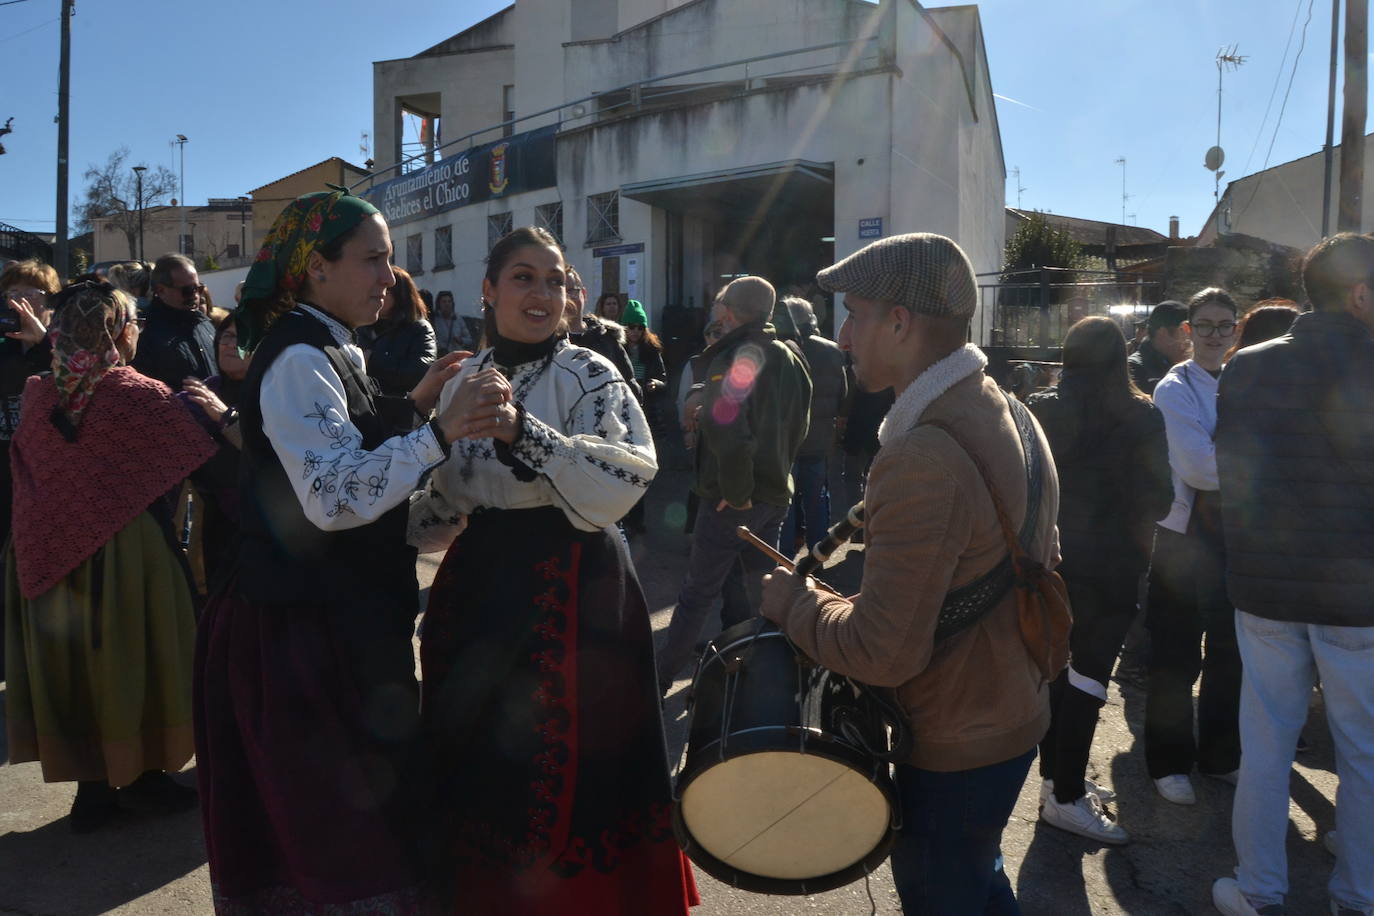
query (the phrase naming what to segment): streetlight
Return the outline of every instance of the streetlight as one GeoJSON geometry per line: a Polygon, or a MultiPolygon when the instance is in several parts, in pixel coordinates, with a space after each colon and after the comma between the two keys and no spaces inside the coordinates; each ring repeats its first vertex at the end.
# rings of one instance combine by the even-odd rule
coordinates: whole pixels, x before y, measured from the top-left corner
{"type": "Polygon", "coordinates": [[[175,142],[180,148],[180,174],[181,216],[181,228],[178,249],[180,253],[185,254],[186,236],[186,208],[187,204],[185,192],[184,175],[184,148],[189,139],[183,134],[177,134],[175,142]]]}
{"type": "Polygon", "coordinates": [[[144,262],[144,209],[142,193],[143,173],[147,167],[143,165],[133,166],[136,175],[139,240],[138,258],[140,262],[144,262]]]}
{"type": "Polygon", "coordinates": [[[240,258],[246,258],[248,254],[246,250],[246,218],[247,206],[249,198],[246,196],[239,196],[240,208],[241,237],[240,258]]]}

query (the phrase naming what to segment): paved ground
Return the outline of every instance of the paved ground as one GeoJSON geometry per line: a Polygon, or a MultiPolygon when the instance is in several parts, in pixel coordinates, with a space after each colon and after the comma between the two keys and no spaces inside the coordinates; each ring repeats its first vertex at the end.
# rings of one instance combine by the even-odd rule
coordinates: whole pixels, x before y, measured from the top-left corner
{"type": "MultiPolygon", "coordinates": [[[[1188,809],[1170,805],[1153,793],[1138,745],[1143,719],[1143,692],[1128,682],[1116,682],[1103,716],[1088,775],[1121,793],[1114,810],[1136,840],[1124,848],[1104,847],[1037,824],[1035,778],[1027,781],[1004,841],[1006,866],[1027,916],[1079,916],[1083,914],[1157,916],[1211,913],[1209,884],[1234,868],[1229,819],[1233,789],[1213,780],[1198,779],[1199,805],[1188,809]]],[[[75,790],[71,784],[43,784],[36,764],[0,767],[0,916],[81,916],[110,912],[134,914],[198,914],[210,912],[207,871],[198,814],[130,821],[92,836],[71,836],[65,817],[75,790]]],[[[1313,745],[1294,768],[1288,840],[1291,880],[1290,913],[1326,913],[1325,883],[1332,861],[1320,844],[1320,835],[1333,827],[1336,783],[1331,747],[1317,698],[1307,736],[1313,745]]],[[[682,518],[685,475],[669,471],[656,482],[648,513],[655,530],[632,546],[659,631],[666,625],[686,556],[686,540],[665,522],[682,518]]],[[[703,901],[697,916],[752,914],[855,916],[871,912],[863,882],[822,895],[800,898],[758,896],[726,887],[698,872],[703,901]]],[[[682,682],[677,684],[666,709],[672,751],[679,752],[685,739],[682,682]]],[[[886,867],[872,877],[871,890],[878,914],[900,913],[886,867]]],[[[832,581],[841,587],[857,581],[861,566],[861,550],[844,555],[832,581]]],[[[421,560],[422,583],[432,578],[436,562],[421,560]]]]}

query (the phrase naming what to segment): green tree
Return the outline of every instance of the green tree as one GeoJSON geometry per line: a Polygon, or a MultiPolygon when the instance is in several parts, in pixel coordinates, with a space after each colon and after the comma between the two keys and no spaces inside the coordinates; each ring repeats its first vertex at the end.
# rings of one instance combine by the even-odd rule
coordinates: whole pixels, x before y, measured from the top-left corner
{"type": "MultiPolygon", "coordinates": [[[[1065,268],[1071,270],[1084,269],[1086,262],[1081,246],[1067,233],[1054,227],[1042,212],[1033,212],[1006,242],[1002,278],[1004,282],[1026,282],[1032,279],[1024,274],[1017,276],[1016,272],[1042,267],[1065,268]]],[[[1062,274],[1055,277],[1055,283],[1074,282],[1074,274],[1062,274]]]]}

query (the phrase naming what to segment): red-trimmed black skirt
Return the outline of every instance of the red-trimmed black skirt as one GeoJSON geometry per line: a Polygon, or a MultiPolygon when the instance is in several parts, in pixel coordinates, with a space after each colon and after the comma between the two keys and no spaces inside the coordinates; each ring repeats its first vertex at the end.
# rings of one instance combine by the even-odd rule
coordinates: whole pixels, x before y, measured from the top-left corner
{"type": "Polygon", "coordinates": [[[509,916],[677,916],[699,901],[689,865],[672,836],[670,779],[655,677],[651,631],[645,601],[623,541],[614,530],[586,534],[573,528],[559,509],[545,509],[478,513],[451,548],[432,586],[421,645],[423,680],[422,733],[439,788],[430,819],[435,881],[447,912],[509,916]]]}

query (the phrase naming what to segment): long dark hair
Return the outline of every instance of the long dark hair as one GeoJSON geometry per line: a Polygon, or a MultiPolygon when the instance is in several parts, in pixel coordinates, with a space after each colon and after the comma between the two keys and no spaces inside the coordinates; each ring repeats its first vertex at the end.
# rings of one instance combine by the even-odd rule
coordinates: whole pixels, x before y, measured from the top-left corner
{"type": "Polygon", "coordinates": [[[409,272],[402,268],[393,266],[392,270],[395,277],[395,284],[390,291],[394,304],[394,309],[386,320],[403,324],[410,324],[428,318],[429,312],[409,272]]]}
{"type": "Polygon", "coordinates": [[[1224,357],[1227,361],[1241,349],[1285,335],[1300,312],[1295,303],[1290,300],[1266,300],[1260,303],[1243,318],[1237,329],[1236,342],[1224,357]]]}
{"type": "Polygon", "coordinates": [[[1062,359],[1065,373],[1087,380],[1087,388],[1096,393],[1103,405],[1114,410],[1122,409],[1134,400],[1149,403],[1150,399],[1137,387],[1131,378],[1128,369],[1125,338],[1116,322],[1106,316],[1091,316],[1078,321],[1069,329],[1064,341],[1062,359]]]}

